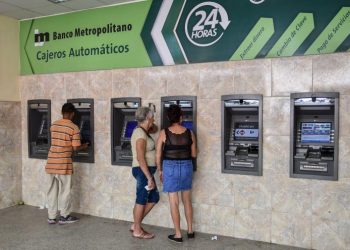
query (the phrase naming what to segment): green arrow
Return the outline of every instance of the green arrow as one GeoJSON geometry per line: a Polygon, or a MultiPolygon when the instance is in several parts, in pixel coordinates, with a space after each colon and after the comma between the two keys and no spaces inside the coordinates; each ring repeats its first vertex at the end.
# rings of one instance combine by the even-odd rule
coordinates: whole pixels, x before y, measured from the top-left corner
{"type": "Polygon", "coordinates": [[[236,51],[232,56],[230,60],[254,59],[270,39],[274,33],[274,24],[272,18],[260,18],[259,20],[252,29],[236,51]]]}
{"type": "Polygon", "coordinates": [[[35,20],[29,20],[27,21],[21,21],[20,24],[20,40],[21,46],[20,46],[21,66],[21,74],[23,75],[30,74],[34,74],[34,70],[31,61],[30,57],[29,57],[27,49],[28,43],[29,38],[32,33],[31,32],[35,20]]]}
{"type": "Polygon", "coordinates": [[[157,16],[162,4],[162,0],[154,0],[151,5],[147,16],[141,33],[141,37],[143,41],[145,47],[151,60],[153,66],[159,66],[163,65],[160,57],[153,40],[151,36],[151,31],[154,24],[156,20],[157,16]]]}
{"type": "Polygon", "coordinates": [[[292,56],[302,44],[305,40],[311,33],[314,29],[314,19],[312,13],[299,13],[292,23],[289,26],[268,54],[267,57],[292,56]]]}
{"type": "Polygon", "coordinates": [[[330,53],[335,52],[338,48],[350,34],[350,7],[343,7],[338,13],[332,20],[322,33],[320,34],[316,40],[309,48],[305,53],[306,55],[315,54],[319,54],[330,53]]]}
{"type": "Polygon", "coordinates": [[[184,64],[187,62],[186,61],[182,52],[182,48],[177,39],[174,32],[174,28],[176,25],[182,11],[183,6],[185,2],[185,0],[176,0],[178,1],[174,1],[167,18],[164,26],[162,30],[162,33],[171,53],[174,60],[175,64],[184,64]]]}

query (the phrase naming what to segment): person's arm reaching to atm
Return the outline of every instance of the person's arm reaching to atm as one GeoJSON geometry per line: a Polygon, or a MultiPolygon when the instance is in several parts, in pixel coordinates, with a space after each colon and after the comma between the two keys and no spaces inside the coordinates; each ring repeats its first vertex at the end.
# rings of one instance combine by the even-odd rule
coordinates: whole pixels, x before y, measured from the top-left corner
{"type": "Polygon", "coordinates": [[[89,147],[89,143],[85,143],[79,146],[73,146],[73,150],[75,151],[79,151],[87,149],[89,147]]]}
{"type": "Polygon", "coordinates": [[[89,143],[87,143],[81,144],[80,132],[81,131],[78,130],[74,131],[74,132],[72,136],[72,146],[74,151],[79,151],[87,149],[89,147],[89,143]]]}

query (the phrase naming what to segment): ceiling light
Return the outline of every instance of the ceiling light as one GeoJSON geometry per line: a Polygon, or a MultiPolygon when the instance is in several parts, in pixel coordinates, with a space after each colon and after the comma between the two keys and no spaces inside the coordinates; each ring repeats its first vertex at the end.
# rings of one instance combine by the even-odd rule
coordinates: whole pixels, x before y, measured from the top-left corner
{"type": "Polygon", "coordinates": [[[47,0],[49,1],[56,4],[59,3],[66,2],[70,0],[47,0]]]}

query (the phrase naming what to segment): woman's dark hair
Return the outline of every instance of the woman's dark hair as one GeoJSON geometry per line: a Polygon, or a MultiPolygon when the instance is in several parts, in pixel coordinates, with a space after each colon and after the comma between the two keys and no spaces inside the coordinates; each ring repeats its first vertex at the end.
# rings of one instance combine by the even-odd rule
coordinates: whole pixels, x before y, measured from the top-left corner
{"type": "Polygon", "coordinates": [[[72,103],[65,103],[62,107],[62,114],[69,113],[75,113],[76,111],[76,109],[72,103]]]}
{"type": "Polygon", "coordinates": [[[180,121],[180,117],[182,116],[182,112],[180,106],[178,105],[173,104],[171,105],[170,105],[167,111],[167,116],[170,123],[171,124],[176,123],[180,121]]]}

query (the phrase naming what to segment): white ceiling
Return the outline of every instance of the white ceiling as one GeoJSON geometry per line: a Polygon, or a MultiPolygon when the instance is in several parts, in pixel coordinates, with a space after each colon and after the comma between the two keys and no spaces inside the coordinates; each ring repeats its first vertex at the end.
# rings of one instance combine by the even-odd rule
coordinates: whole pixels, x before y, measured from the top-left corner
{"type": "Polygon", "coordinates": [[[5,16],[11,17],[19,20],[50,15],[63,13],[92,8],[115,4],[128,2],[132,2],[132,0],[69,0],[69,1],[57,4],[52,3],[47,0],[0,0],[0,15],[5,16]]]}

